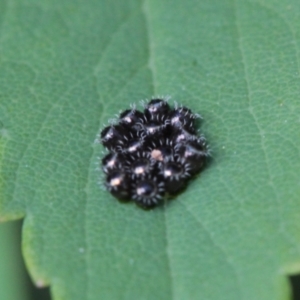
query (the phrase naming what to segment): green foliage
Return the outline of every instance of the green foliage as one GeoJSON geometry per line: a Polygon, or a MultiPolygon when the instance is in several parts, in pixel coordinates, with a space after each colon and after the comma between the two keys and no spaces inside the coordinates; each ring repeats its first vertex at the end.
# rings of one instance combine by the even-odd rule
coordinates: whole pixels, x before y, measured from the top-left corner
{"type": "Polygon", "coordinates": [[[18,239],[19,238],[18,229],[18,224],[9,222],[11,223],[0,224],[0,299],[7,300],[24,300],[28,299],[28,290],[25,289],[27,283],[24,277],[24,270],[21,258],[20,251],[20,247],[18,239]]]}
{"type": "Polygon", "coordinates": [[[37,285],[51,284],[54,299],[78,300],[119,299],[169,299],[248,300],[287,299],[289,294],[286,275],[300,270],[300,197],[299,172],[300,129],[299,40],[300,14],[297,0],[221,0],[144,0],[89,0],[43,0],[18,0],[0,3],[0,151],[1,155],[0,200],[1,219],[8,220],[25,216],[23,243],[26,262],[37,285]],[[213,152],[213,162],[187,189],[166,207],[146,212],[132,205],[121,205],[99,186],[99,172],[95,170],[102,148],[93,142],[103,124],[116,113],[141,99],[160,94],[170,94],[173,98],[203,115],[202,130],[207,137],[213,152]]]}

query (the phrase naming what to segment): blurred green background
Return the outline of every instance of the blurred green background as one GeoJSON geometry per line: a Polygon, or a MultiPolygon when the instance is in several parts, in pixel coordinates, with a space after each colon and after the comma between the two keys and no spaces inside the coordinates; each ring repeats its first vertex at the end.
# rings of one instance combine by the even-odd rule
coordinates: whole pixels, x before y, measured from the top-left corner
{"type": "Polygon", "coordinates": [[[15,222],[0,223],[0,300],[51,300],[49,288],[45,288],[39,289],[34,286],[27,272],[21,252],[21,239],[22,221],[13,221],[15,222]]]}

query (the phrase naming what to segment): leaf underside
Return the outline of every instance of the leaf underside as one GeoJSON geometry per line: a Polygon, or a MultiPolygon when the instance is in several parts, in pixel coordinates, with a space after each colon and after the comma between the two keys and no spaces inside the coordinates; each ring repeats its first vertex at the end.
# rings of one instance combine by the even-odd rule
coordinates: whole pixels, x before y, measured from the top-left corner
{"type": "Polygon", "coordinates": [[[300,187],[299,183],[300,157],[300,90],[299,79],[300,57],[300,10],[297,0],[201,0],[144,0],[89,0],[44,0],[0,1],[0,213],[2,221],[25,217],[23,232],[23,250],[28,268],[38,286],[51,284],[54,299],[78,300],[119,299],[177,299],[240,300],[289,299],[287,275],[300,270],[300,187]],[[203,116],[201,130],[208,139],[213,155],[210,165],[189,186],[187,190],[166,206],[152,211],[143,211],[132,204],[122,205],[100,187],[99,157],[103,148],[94,142],[99,131],[118,111],[153,95],[168,95],[203,116]]]}

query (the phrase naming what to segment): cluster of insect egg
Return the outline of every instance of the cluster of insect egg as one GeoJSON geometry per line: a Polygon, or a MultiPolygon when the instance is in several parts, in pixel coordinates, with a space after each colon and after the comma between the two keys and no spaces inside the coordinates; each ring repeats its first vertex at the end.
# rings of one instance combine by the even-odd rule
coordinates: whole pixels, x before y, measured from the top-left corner
{"type": "Polygon", "coordinates": [[[201,170],[208,154],[208,149],[204,136],[198,136],[194,121],[199,117],[186,107],[176,105],[172,110],[165,99],[153,99],[144,106],[144,113],[134,108],[123,111],[120,115],[117,123],[104,128],[100,135],[101,143],[110,151],[102,160],[102,168],[106,176],[105,185],[112,195],[122,201],[133,201],[143,209],[150,209],[162,203],[165,195],[173,195],[183,190],[190,178],[201,170]]]}

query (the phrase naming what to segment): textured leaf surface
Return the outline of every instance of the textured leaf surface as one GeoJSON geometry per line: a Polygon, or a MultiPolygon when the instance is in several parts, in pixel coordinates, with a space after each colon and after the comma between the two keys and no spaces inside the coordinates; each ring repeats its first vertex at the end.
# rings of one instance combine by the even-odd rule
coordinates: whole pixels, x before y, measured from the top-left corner
{"type": "Polygon", "coordinates": [[[54,299],[171,299],[246,300],[288,299],[289,293],[286,275],[300,270],[300,186],[299,181],[300,119],[299,50],[300,10],[297,0],[222,0],[190,0],[100,1],[13,0],[0,2],[0,111],[1,219],[6,220],[25,216],[23,243],[26,262],[37,285],[51,284],[54,299]],[[133,205],[121,205],[98,187],[99,173],[95,170],[102,147],[92,144],[100,128],[116,113],[131,103],[158,94],[167,94],[201,114],[204,119],[202,128],[213,150],[213,161],[201,176],[194,180],[187,191],[166,207],[149,212],[142,211],[133,205]]]}

